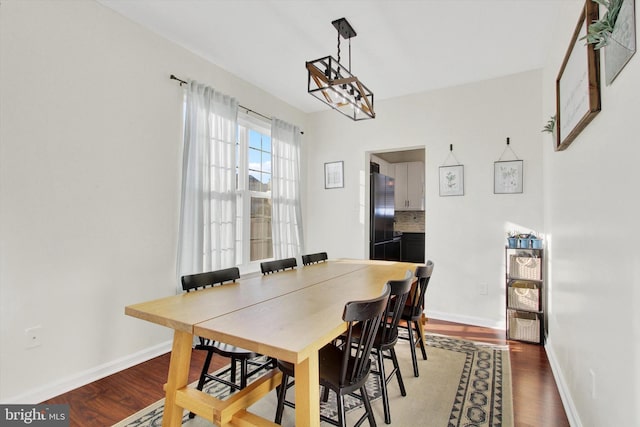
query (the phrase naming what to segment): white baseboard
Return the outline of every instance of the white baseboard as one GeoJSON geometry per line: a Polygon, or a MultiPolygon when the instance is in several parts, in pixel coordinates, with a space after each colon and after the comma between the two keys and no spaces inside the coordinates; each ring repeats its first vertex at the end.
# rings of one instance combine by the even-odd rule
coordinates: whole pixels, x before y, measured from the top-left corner
{"type": "Polygon", "coordinates": [[[171,351],[171,341],[167,341],[138,352],[104,364],[96,367],[28,391],[19,395],[10,397],[1,402],[7,404],[36,404],[90,383],[153,358],[171,351]]]}
{"type": "Polygon", "coordinates": [[[571,427],[582,427],[582,424],[575,406],[571,397],[571,395],[561,369],[552,344],[551,340],[547,337],[545,348],[550,365],[567,417],[571,427]]]}
{"type": "Polygon", "coordinates": [[[495,320],[469,316],[465,316],[457,314],[427,310],[425,314],[427,318],[431,318],[463,324],[485,327],[495,329],[505,329],[504,321],[500,322],[495,320]]]}

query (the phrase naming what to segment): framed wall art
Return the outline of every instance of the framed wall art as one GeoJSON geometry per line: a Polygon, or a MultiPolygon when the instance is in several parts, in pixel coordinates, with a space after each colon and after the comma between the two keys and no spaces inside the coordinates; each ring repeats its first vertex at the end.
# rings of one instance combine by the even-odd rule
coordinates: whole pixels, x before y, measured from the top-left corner
{"type": "Polygon", "coordinates": [[[494,162],[494,194],[504,194],[523,193],[523,160],[512,160],[510,161],[498,161],[494,162]]]}
{"type": "Polygon", "coordinates": [[[344,161],[337,161],[335,162],[328,162],[324,164],[325,189],[342,188],[344,187],[344,161]]]}
{"type": "Polygon", "coordinates": [[[453,165],[451,166],[439,166],[439,196],[460,196],[464,195],[464,165],[453,165]]]}
{"type": "Polygon", "coordinates": [[[582,39],[586,36],[589,23],[598,19],[598,4],[590,0],[587,0],[575,29],[558,76],[556,82],[556,144],[555,149],[558,151],[565,150],[577,136],[593,119],[601,109],[600,92],[600,65],[599,54],[595,50],[593,44],[586,44],[582,39]]]}

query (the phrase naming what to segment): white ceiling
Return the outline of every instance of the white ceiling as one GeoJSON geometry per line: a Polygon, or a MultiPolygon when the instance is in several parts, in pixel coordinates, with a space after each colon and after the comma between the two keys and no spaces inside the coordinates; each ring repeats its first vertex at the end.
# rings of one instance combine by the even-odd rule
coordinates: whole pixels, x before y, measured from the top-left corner
{"type": "MultiPolygon", "coordinates": [[[[345,16],[358,34],[352,41],[352,72],[372,90],[377,100],[482,80],[543,67],[546,47],[551,43],[549,30],[556,16],[555,9],[562,2],[575,2],[579,0],[291,0],[97,0],[102,4],[229,71],[305,112],[311,112],[329,108],[306,92],[307,79],[305,62],[329,55],[337,57],[337,32],[330,22],[345,16]]],[[[341,40],[342,64],[348,64],[348,42],[341,40]]],[[[181,76],[178,63],[175,68],[167,71],[180,77],[198,79],[198,76],[181,76]]]]}

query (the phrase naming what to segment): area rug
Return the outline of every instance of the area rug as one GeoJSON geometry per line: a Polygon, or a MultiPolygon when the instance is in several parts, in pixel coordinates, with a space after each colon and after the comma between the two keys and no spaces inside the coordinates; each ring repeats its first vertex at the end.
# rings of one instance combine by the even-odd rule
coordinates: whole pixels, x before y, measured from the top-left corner
{"type": "MultiPolygon", "coordinates": [[[[402,427],[486,427],[513,427],[513,419],[510,360],[507,347],[461,340],[445,336],[426,334],[428,360],[423,360],[418,349],[419,377],[414,377],[408,341],[399,340],[396,349],[407,393],[407,397],[402,397],[395,379],[389,384],[389,391],[392,425],[402,427]]],[[[161,425],[164,403],[162,399],[113,426],[116,427],[149,427],[161,425]]],[[[380,424],[384,423],[380,384],[377,375],[370,375],[367,387],[376,419],[380,424]]],[[[248,409],[252,412],[272,421],[275,414],[276,398],[274,390],[248,409]]],[[[363,414],[359,399],[348,399],[347,404],[347,425],[351,425],[363,414]]],[[[204,390],[220,399],[228,396],[229,388],[211,381],[204,390]]],[[[321,404],[321,413],[335,419],[335,395],[331,392],[329,402],[321,404]]],[[[212,426],[209,422],[199,417],[190,420],[185,412],[182,424],[189,427],[212,426]]],[[[295,423],[294,409],[285,408],[282,425],[293,427],[295,423]]],[[[288,391],[288,399],[294,399],[294,389],[288,391]]]]}

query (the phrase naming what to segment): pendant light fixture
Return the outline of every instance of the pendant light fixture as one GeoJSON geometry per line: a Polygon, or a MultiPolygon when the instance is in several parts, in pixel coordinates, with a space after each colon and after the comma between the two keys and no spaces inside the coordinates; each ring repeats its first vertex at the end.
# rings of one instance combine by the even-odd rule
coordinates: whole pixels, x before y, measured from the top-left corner
{"type": "Polygon", "coordinates": [[[313,61],[306,62],[306,67],[308,71],[308,93],[355,121],[375,118],[374,105],[374,94],[351,73],[351,38],[356,36],[356,33],[345,17],[332,22],[338,33],[338,45],[337,60],[331,56],[323,57],[313,61]],[[341,37],[349,41],[349,59],[348,68],[340,64],[340,47],[341,37]]]}

